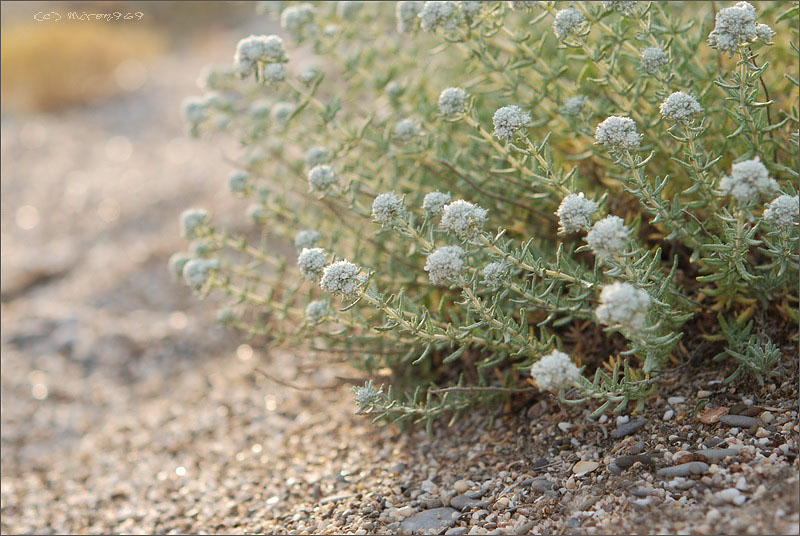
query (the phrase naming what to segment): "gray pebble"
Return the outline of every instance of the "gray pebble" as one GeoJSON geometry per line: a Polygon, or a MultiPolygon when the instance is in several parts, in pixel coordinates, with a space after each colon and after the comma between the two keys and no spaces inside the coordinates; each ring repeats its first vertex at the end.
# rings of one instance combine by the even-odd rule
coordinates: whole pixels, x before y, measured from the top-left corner
{"type": "Polygon", "coordinates": [[[733,427],[748,428],[754,425],[758,425],[759,421],[755,418],[746,416],[738,415],[726,415],[721,417],[720,418],[720,423],[733,427]]]}
{"type": "Polygon", "coordinates": [[[627,436],[634,433],[643,428],[646,423],[645,419],[641,418],[621,425],[611,434],[611,437],[615,439],[619,439],[627,436]]]}
{"type": "Polygon", "coordinates": [[[694,461],[696,462],[690,462],[675,466],[663,468],[657,471],[657,476],[664,478],[686,477],[695,474],[701,474],[706,472],[709,468],[707,463],[694,461]]]}
{"type": "Polygon", "coordinates": [[[554,484],[546,480],[542,479],[535,479],[531,484],[531,489],[540,493],[543,493],[552,489],[554,484]]]}
{"type": "Polygon", "coordinates": [[[646,464],[652,464],[652,458],[657,455],[650,453],[646,454],[627,456],[623,456],[616,458],[613,462],[614,465],[621,470],[625,470],[631,467],[634,463],[639,462],[646,464]]]}
{"type": "Polygon", "coordinates": [[[712,449],[698,450],[694,452],[706,457],[709,461],[713,462],[721,460],[728,456],[737,456],[740,450],[739,448],[726,448],[722,449],[712,449]]]}
{"type": "Polygon", "coordinates": [[[488,502],[479,500],[479,499],[470,497],[466,494],[462,494],[456,496],[451,499],[450,503],[451,507],[459,510],[463,511],[470,508],[482,508],[488,506],[488,502]]]}
{"type": "Polygon", "coordinates": [[[455,527],[448,529],[445,533],[445,535],[462,535],[467,534],[467,533],[469,529],[466,527],[455,527]]]}
{"type": "Polygon", "coordinates": [[[408,518],[393,529],[392,524],[388,525],[387,528],[390,532],[397,532],[409,534],[413,534],[427,532],[433,530],[437,532],[446,527],[452,527],[459,514],[457,510],[449,507],[443,507],[423,511],[408,518]]]}

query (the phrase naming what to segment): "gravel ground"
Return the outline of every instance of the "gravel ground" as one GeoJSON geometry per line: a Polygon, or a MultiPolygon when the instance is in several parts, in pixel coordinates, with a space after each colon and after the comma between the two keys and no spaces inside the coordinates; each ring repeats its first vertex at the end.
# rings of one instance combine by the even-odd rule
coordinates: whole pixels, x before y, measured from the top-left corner
{"type": "MultiPolygon", "coordinates": [[[[352,534],[428,532],[452,534],[605,533],[798,534],[798,400],[796,355],[786,356],[781,378],[759,389],[749,385],[722,387],[727,370],[683,368],[672,374],[645,415],[587,421],[585,408],[563,408],[549,399],[530,399],[495,415],[476,410],[448,428],[441,422],[432,433],[373,427],[365,417],[354,417],[349,389],[298,390],[275,384],[255,372],[259,368],[292,380],[307,358],[283,351],[252,350],[213,324],[213,304],[200,302],[167,275],[166,258],[183,245],[177,236],[177,214],[186,206],[205,203],[233,223],[244,219],[242,207],[225,193],[226,168],[212,144],[186,140],[176,110],[206,58],[172,58],[154,66],[143,90],[111,102],[52,117],[2,117],[2,485],[0,499],[2,533],[289,533],[352,534]],[[695,416],[695,405],[704,398],[710,402],[695,416]]],[[[328,384],[336,371],[323,369],[302,382],[328,384]]]]}

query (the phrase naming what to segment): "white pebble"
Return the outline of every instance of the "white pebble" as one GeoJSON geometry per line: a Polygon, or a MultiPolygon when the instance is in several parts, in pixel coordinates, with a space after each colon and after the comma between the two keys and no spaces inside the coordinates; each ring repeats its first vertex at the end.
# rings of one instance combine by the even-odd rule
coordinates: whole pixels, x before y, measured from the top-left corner
{"type": "Polygon", "coordinates": [[[469,488],[469,485],[467,481],[462,479],[455,482],[453,487],[457,492],[462,493],[466,492],[469,488]]]}
{"type": "Polygon", "coordinates": [[[631,417],[627,416],[617,416],[616,421],[618,426],[623,425],[629,422],[631,417]]]}
{"type": "Polygon", "coordinates": [[[669,405],[674,405],[679,404],[685,402],[686,398],[684,397],[678,396],[674,396],[676,397],[668,397],[667,401],[669,405]]]}
{"type": "Polygon", "coordinates": [[[673,418],[675,414],[675,412],[674,411],[670,409],[665,412],[663,416],[663,420],[669,420],[673,418]]]}
{"type": "Polygon", "coordinates": [[[568,422],[559,422],[557,426],[562,432],[566,432],[572,428],[572,424],[568,422]]]}

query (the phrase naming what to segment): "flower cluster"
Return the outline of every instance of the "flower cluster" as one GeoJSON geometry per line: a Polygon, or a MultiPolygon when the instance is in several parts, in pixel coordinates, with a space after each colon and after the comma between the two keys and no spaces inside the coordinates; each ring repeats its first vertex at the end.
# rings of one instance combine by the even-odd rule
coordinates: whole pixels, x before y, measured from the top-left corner
{"type": "Polygon", "coordinates": [[[296,110],[296,106],[292,103],[288,102],[279,102],[275,104],[272,110],[273,119],[280,124],[287,124],[295,110],[296,110]]]}
{"type": "Polygon", "coordinates": [[[731,7],[722,9],[716,14],[715,27],[708,37],[709,45],[723,53],[728,53],[730,57],[743,46],[758,39],[768,42],[773,38],[774,32],[769,26],[762,24],[756,24],[756,10],[750,3],[742,1],[731,7]]]}
{"type": "Polygon", "coordinates": [[[557,38],[562,41],[571,35],[580,33],[586,25],[586,20],[583,14],[575,8],[570,7],[557,12],[553,24],[553,31],[557,38]]]}
{"type": "Polygon", "coordinates": [[[264,63],[275,62],[279,63],[286,60],[286,55],[282,39],[274,35],[252,35],[243,39],[238,42],[234,56],[234,67],[238,75],[243,78],[253,73],[260,63],[264,63]]]}
{"type": "Polygon", "coordinates": [[[487,219],[487,210],[473,204],[464,200],[457,200],[448,204],[443,207],[443,215],[440,222],[440,227],[446,231],[454,234],[462,240],[473,238],[476,234],[480,232],[487,219]]]}
{"type": "Polygon", "coordinates": [[[691,121],[704,111],[694,96],[681,92],[674,92],[663,101],[660,106],[660,112],[664,117],[680,123],[686,123],[691,121]]]}
{"type": "Polygon", "coordinates": [[[181,236],[191,239],[197,237],[197,230],[208,223],[210,218],[208,212],[202,209],[187,209],[182,213],[180,218],[181,228],[181,236]]]}
{"type": "Polygon", "coordinates": [[[505,262],[493,262],[488,264],[487,264],[481,272],[483,278],[483,282],[487,287],[494,288],[501,286],[508,276],[510,265],[505,262]]]}
{"type": "Polygon", "coordinates": [[[600,304],[595,311],[595,315],[600,323],[612,327],[619,327],[633,333],[640,331],[644,326],[647,314],[650,308],[652,300],[650,296],[645,290],[639,289],[628,283],[616,282],[604,287],[600,295],[600,304]]]}
{"type": "Polygon", "coordinates": [[[379,223],[383,225],[388,224],[402,217],[404,210],[403,201],[394,193],[384,193],[377,196],[373,202],[372,211],[373,218],[379,223]]]}
{"type": "Polygon", "coordinates": [[[271,83],[277,83],[286,80],[287,74],[285,66],[280,63],[269,63],[264,66],[262,74],[264,80],[271,83]]]}
{"type": "Polygon", "coordinates": [[[232,192],[239,193],[243,192],[247,189],[250,179],[250,174],[244,171],[235,171],[229,176],[228,183],[229,188],[232,192]]]}
{"type": "Polygon", "coordinates": [[[280,22],[283,29],[296,36],[301,37],[313,27],[315,15],[314,7],[308,3],[304,3],[297,5],[293,5],[285,8],[281,14],[280,22]]]}
{"type": "Polygon", "coordinates": [[[312,230],[302,230],[296,234],[294,241],[295,248],[302,251],[304,249],[309,248],[313,248],[317,243],[320,240],[321,236],[319,232],[312,230]]]}
{"type": "Polygon", "coordinates": [[[338,178],[332,166],[326,165],[317,165],[310,170],[307,175],[309,184],[312,191],[326,192],[331,189],[332,186],[338,183],[338,178]]]}
{"type": "Polygon", "coordinates": [[[419,24],[419,20],[418,16],[424,5],[424,1],[407,1],[403,0],[396,3],[395,13],[398,33],[403,34],[411,34],[416,30],[419,24]]]}
{"type": "Polygon", "coordinates": [[[745,203],[757,199],[760,194],[770,194],[776,192],[778,188],[777,182],[769,176],[769,172],[758,157],[733,164],[730,176],[724,176],[720,182],[720,190],[725,195],[731,195],[740,202],[745,203]]]}
{"type": "Polygon", "coordinates": [[[460,13],[457,8],[456,2],[450,1],[438,1],[430,0],[425,2],[419,15],[421,29],[427,32],[431,32],[439,28],[443,28],[446,32],[450,32],[456,29],[460,23],[460,13]]]}
{"type": "Polygon", "coordinates": [[[669,63],[669,58],[662,48],[653,46],[655,47],[648,47],[642,51],[640,59],[639,69],[649,75],[655,75],[662,71],[669,63]]]}
{"type": "Polygon", "coordinates": [[[509,105],[496,110],[493,116],[494,136],[501,140],[508,141],[512,138],[515,133],[529,124],[531,120],[530,115],[522,111],[522,109],[515,105],[509,105]]]}
{"type": "Polygon", "coordinates": [[[563,234],[568,234],[577,232],[588,229],[591,225],[592,217],[597,211],[598,207],[596,202],[585,198],[583,192],[576,194],[570,194],[564,198],[555,213],[559,218],[559,232],[563,234]]]}
{"type": "Polygon", "coordinates": [[[458,87],[449,87],[442,91],[439,98],[438,105],[440,113],[445,116],[463,113],[466,109],[468,97],[466,91],[458,87]]]}
{"type": "Polygon", "coordinates": [[[320,282],[320,286],[323,290],[332,294],[344,297],[353,297],[358,291],[361,284],[361,279],[359,278],[360,268],[354,264],[346,260],[342,260],[331,264],[325,268],[320,282]]]}
{"type": "Polygon", "coordinates": [[[631,14],[634,7],[638,2],[636,1],[625,1],[615,0],[609,1],[603,0],[603,7],[608,10],[614,10],[621,14],[625,16],[629,16],[631,14]]]}
{"type": "Polygon", "coordinates": [[[428,272],[431,282],[435,285],[446,285],[458,282],[465,269],[465,252],[460,246],[444,246],[436,250],[427,256],[427,260],[424,270],[428,272]]]}
{"type": "Polygon", "coordinates": [[[313,168],[318,165],[326,164],[331,159],[328,151],[325,147],[315,146],[307,150],[304,159],[305,165],[310,168],[313,168]]]}
{"type": "Polygon", "coordinates": [[[583,110],[587,101],[587,97],[580,95],[572,97],[565,102],[561,109],[561,113],[566,116],[571,117],[575,117],[579,115],[583,110]]]}
{"type": "Polygon", "coordinates": [[[183,265],[182,275],[186,284],[192,287],[199,287],[205,284],[208,279],[210,272],[220,268],[220,263],[218,259],[208,259],[196,258],[188,261],[183,265]]]}
{"type": "Polygon", "coordinates": [[[434,191],[426,194],[423,200],[422,207],[426,216],[430,218],[438,216],[443,212],[445,205],[451,202],[451,194],[447,192],[434,191]]]}
{"type": "Polygon", "coordinates": [[[411,119],[403,119],[396,124],[394,135],[395,139],[403,142],[407,142],[421,135],[421,131],[419,123],[415,120],[411,119]]]}
{"type": "Polygon", "coordinates": [[[580,371],[568,355],[558,350],[553,350],[552,352],[542,357],[540,360],[533,364],[530,370],[531,375],[539,389],[556,393],[563,389],[571,387],[577,381],[580,376],[580,371]]]}
{"type": "Polygon", "coordinates": [[[316,300],[309,303],[306,308],[305,313],[308,320],[313,323],[318,323],[329,314],[329,310],[327,302],[320,300],[316,300]]]}
{"type": "Polygon", "coordinates": [[[618,116],[610,116],[598,125],[595,134],[596,143],[614,151],[631,151],[639,148],[642,137],[637,130],[636,123],[630,118],[618,116]]]}
{"type": "Polygon", "coordinates": [[[325,251],[321,248],[304,248],[298,257],[297,262],[298,267],[303,277],[308,280],[315,280],[322,275],[323,269],[327,266],[327,261],[325,257],[325,251]]]}
{"type": "Polygon", "coordinates": [[[630,237],[630,231],[625,225],[623,219],[616,216],[611,215],[595,223],[585,238],[588,245],[599,259],[607,259],[616,254],[624,252],[627,243],[630,237]]]}
{"type": "Polygon", "coordinates": [[[797,224],[800,217],[800,202],[797,196],[791,196],[784,194],[772,201],[764,211],[763,215],[763,219],[775,227],[784,228],[789,228],[797,224]]]}
{"type": "Polygon", "coordinates": [[[368,380],[363,387],[353,387],[352,391],[354,395],[355,402],[359,409],[358,411],[364,411],[369,409],[380,403],[383,398],[383,388],[376,390],[374,387],[372,380],[368,380]]]}

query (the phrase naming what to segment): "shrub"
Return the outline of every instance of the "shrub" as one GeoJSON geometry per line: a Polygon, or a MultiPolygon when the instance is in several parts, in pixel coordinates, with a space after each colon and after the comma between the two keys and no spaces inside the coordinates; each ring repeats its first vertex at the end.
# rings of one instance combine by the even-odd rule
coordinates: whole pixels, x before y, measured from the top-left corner
{"type": "Polygon", "coordinates": [[[769,314],[797,324],[798,253],[797,45],[797,7],[782,3],[736,4],[713,15],[711,3],[687,5],[658,2],[402,2],[365,4],[355,8],[302,3],[284,9],[285,49],[269,54],[251,43],[279,43],[276,37],[246,37],[237,49],[238,71],[250,79],[226,87],[223,107],[208,106],[208,96],[196,98],[186,114],[194,133],[223,131],[242,142],[237,166],[248,178],[236,191],[256,202],[248,211],[261,232],[297,245],[297,264],[217,227],[203,212],[191,212],[185,234],[215,242],[215,259],[193,264],[184,254],[172,260],[173,272],[182,266],[186,280],[225,298],[225,323],[280,344],[346,355],[369,379],[355,391],[359,412],[390,420],[426,420],[479,403],[495,404],[532,385],[555,392],[564,403],[596,403],[594,414],[643,407],[671,359],[686,354],[680,339],[719,341],[717,359],[734,358],[737,378],[745,371],[760,381],[774,370],[791,331],[752,327],[769,314]],[[273,72],[272,64],[285,68],[286,78],[267,86],[259,74],[273,72]],[[315,69],[294,56],[306,41],[313,46],[315,69]]]}

